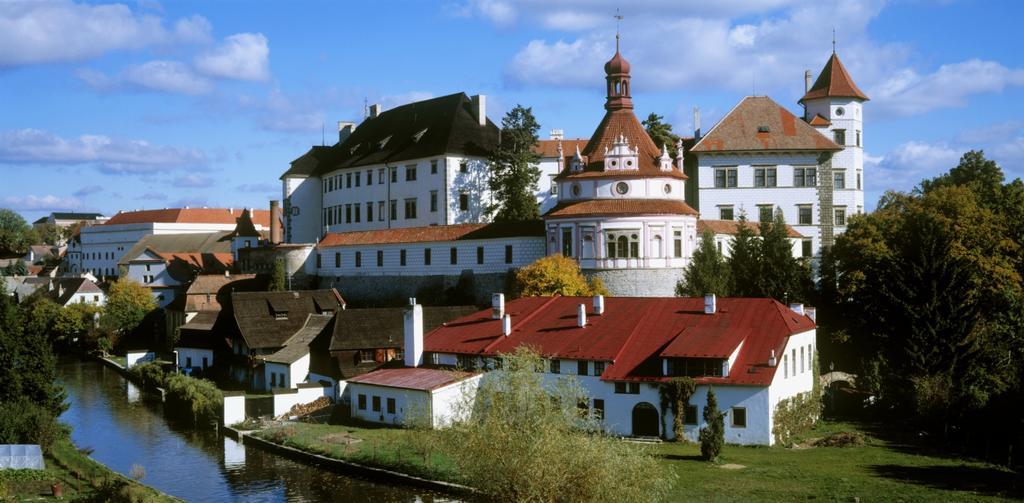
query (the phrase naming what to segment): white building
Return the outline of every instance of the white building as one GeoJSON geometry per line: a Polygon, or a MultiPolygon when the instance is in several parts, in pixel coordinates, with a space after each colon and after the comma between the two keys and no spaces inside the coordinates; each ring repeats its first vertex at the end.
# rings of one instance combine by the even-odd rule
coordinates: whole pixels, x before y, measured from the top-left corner
{"type": "Polygon", "coordinates": [[[290,169],[282,175],[285,222],[285,241],[291,243],[313,243],[329,232],[355,231],[485,222],[485,208],[490,202],[486,159],[498,142],[498,128],[486,118],[486,97],[481,95],[471,97],[458,93],[381,111],[379,105],[372,105],[368,118],[356,127],[351,123],[339,123],[339,143],[330,147],[315,147],[292,163],[290,169]]]}
{"type": "Polygon", "coordinates": [[[49,279],[47,284],[48,294],[59,306],[66,307],[75,304],[90,304],[96,306],[103,306],[106,302],[106,293],[88,277],[82,277],[62,277],[49,279]]]}
{"type": "Polygon", "coordinates": [[[118,268],[129,278],[150,290],[158,307],[162,308],[173,302],[177,295],[182,294],[194,278],[200,274],[223,274],[231,269],[233,262],[231,250],[232,236],[229,231],[186,234],[156,234],[143,237],[129,249],[118,263],[118,268]]]}
{"type": "Polygon", "coordinates": [[[580,138],[572,139],[565,139],[563,131],[559,129],[552,129],[549,139],[540,139],[533,150],[540,156],[537,166],[541,172],[538,182],[537,199],[540,213],[544,214],[553,208],[558,203],[558,184],[556,179],[564,170],[566,163],[577,149],[584,150],[589,140],[580,138]]]}

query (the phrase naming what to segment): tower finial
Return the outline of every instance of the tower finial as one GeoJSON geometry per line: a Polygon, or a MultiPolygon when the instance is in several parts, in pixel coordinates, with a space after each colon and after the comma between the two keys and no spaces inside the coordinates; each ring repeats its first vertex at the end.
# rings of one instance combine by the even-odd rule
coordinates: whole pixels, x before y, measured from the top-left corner
{"type": "Polygon", "coordinates": [[[834,27],[833,26],[832,33],[832,42],[833,54],[837,53],[836,52],[836,31],[834,27]]]}
{"type": "Polygon", "coordinates": [[[616,15],[612,16],[616,19],[616,52],[619,53],[620,33],[620,23],[623,18],[623,16],[619,13],[619,9],[617,7],[616,11],[616,15]]]}

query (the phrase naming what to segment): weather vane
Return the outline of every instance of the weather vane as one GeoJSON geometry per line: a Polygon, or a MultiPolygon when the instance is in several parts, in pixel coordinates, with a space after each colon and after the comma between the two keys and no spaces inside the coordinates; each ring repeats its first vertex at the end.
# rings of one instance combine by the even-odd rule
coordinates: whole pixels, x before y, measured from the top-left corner
{"type": "Polygon", "coordinates": [[[619,43],[620,35],[619,33],[620,23],[624,16],[620,14],[619,8],[616,8],[616,14],[613,16],[616,20],[616,51],[619,52],[619,43]]]}
{"type": "Polygon", "coordinates": [[[836,31],[834,27],[833,26],[832,33],[832,40],[833,52],[835,55],[836,49],[836,31]]]}

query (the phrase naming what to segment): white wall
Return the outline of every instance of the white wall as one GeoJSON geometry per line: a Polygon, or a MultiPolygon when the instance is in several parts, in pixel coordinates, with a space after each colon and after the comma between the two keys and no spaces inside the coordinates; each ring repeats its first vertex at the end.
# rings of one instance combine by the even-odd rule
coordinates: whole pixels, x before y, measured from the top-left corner
{"type": "Polygon", "coordinates": [[[329,388],[309,385],[301,387],[275,391],[273,395],[273,413],[274,417],[279,417],[289,412],[293,406],[300,404],[308,404],[324,396],[330,397],[329,388]]]}
{"type": "Polygon", "coordinates": [[[235,396],[224,395],[223,400],[223,414],[222,412],[223,424],[226,426],[238,423],[245,420],[245,397],[243,393],[235,396]]]}
{"type": "Polygon", "coordinates": [[[814,373],[812,367],[817,350],[816,337],[816,329],[797,334],[788,338],[783,354],[777,356],[777,367],[775,376],[769,388],[769,402],[770,410],[774,413],[775,407],[781,400],[792,397],[798,394],[810,392],[813,388],[814,380],[814,373]]]}
{"type": "Polygon", "coordinates": [[[156,357],[155,353],[151,351],[128,351],[126,354],[126,368],[130,368],[141,363],[154,361],[156,357]]]}
{"type": "Polygon", "coordinates": [[[285,226],[284,231],[284,241],[291,243],[312,243],[317,241],[321,235],[323,225],[321,221],[322,213],[322,180],[318,177],[287,177],[282,179],[283,205],[285,226]]]}
{"type": "Polygon", "coordinates": [[[395,425],[404,425],[407,420],[420,420],[425,417],[433,417],[432,409],[433,405],[428,392],[387,387],[355,382],[348,382],[346,392],[350,395],[351,405],[351,415],[364,421],[395,425]],[[394,414],[387,414],[387,398],[395,399],[396,405],[394,414]],[[373,411],[373,396],[380,397],[380,411],[373,411]],[[359,409],[359,395],[365,395],[365,409],[359,409]]]}
{"type": "Polygon", "coordinates": [[[683,268],[688,265],[696,246],[696,235],[697,217],[690,215],[648,215],[650,216],[560,218],[546,220],[548,254],[562,253],[565,228],[573,231],[573,256],[577,258],[582,269],[663,268],[683,268]],[[607,235],[616,231],[630,235],[636,234],[639,248],[638,258],[607,258],[607,235]],[[674,231],[681,231],[682,247],[682,257],[674,257],[674,231]]]}
{"type": "Polygon", "coordinates": [[[359,275],[388,276],[459,275],[463,270],[470,269],[477,273],[491,273],[504,272],[509,269],[522,267],[544,256],[544,238],[538,236],[483,240],[469,240],[449,242],[411,243],[374,245],[361,245],[326,247],[319,247],[317,252],[321,254],[321,266],[318,273],[323,277],[359,275]],[[458,250],[457,264],[450,264],[450,250],[454,245],[458,250]],[[505,248],[508,244],[512,246],[512,263],[505,263],[505,248]],[[484,247],[484,264],[477,264],[477,247],[484,247]],[[425,248],[431,248],[431,263],[428,267],[424,265],[425,248]],[[377,250],[383,251],[383,266],[377,267],[377,250]],[[361,267],[355,267],[355,252],[361,252],[361,267]],[[406,250],[406,266],[400,266],[401,250],[406,250]]]}
{"type": "Polygon", "coordinates": [[[181,371],[186,371],[190,374],[192,369],[203,370],[203,357],[207,358],[207,367],[214,365],[214,355],[212,350],[202,348],[174,347],[177,354],[177,366],[181,371]],[[187,364],[191,358],[191,367],[187,364]]]}

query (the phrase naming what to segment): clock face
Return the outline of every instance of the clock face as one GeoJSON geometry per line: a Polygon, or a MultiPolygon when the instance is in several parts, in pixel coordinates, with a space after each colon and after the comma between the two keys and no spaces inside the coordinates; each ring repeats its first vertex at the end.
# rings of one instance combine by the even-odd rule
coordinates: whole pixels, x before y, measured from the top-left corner
{"type": "Polygon", "coordinates": [[[671,184],[665,184],[663,188],[665,194],[670,194],[672,190],[672,188],[671,184]]]}
{"type": "Polygon", "coordinates": [[[837,109],[836,107],[835,114],[838,116],[843,116],[845,112],[845,111],[843,107],[838,107],[837,109]]]}
{"type": "Polygon", "coordinates": [[[621,195],[627,194],[629,190],[629,186],[628,183],[624,182],[618,182],[615,187],[616,192],[621,195]]]}

